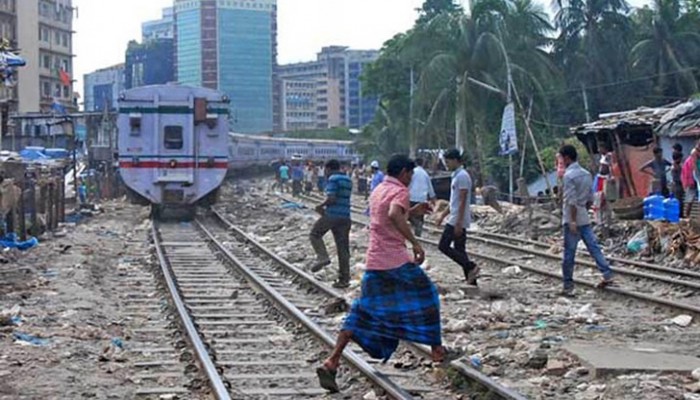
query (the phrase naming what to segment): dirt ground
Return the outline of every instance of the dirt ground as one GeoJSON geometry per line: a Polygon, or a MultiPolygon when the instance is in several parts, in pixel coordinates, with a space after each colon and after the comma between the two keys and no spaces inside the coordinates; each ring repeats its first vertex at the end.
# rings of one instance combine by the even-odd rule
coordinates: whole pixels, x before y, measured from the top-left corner
{"type": "Polygon", "coordinates": [[[131,251],[126,241],[143,242],[146,247],[147,233],[143,228],[143,222],[148,217],[147,210],[117,201],[103,205],[103,213],[83,220],[76,225],[64,227],[63,231],[55,237],[42,237],[39,246],[21,254],[13,254],[17,260],[0,266],[0,308],[4,315],[0,329],[0,399],[120,399],[133,397],[134,384],[128,380],[129,360],[111,361],[102,354],[125,336],[124,323],[118,312],[119,294],[112,283],[117,279],[117,265],[122,257],[128,257],[131,251]],[[34,338],[38,340],[33,344],[27,343],[34,338]]]}

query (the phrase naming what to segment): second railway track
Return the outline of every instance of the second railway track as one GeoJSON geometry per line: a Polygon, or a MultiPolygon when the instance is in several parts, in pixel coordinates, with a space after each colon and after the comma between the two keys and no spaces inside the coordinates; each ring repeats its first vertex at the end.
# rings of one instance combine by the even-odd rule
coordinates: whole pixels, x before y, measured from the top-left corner
{"type": "MultiPolygon", "coordinates": [[[[611,258],[614,263],[612,267],[620,279],[619,286],[607,288],[607,291],[679,310],[700,315],[700,302],[696,299],[700,298],[700,273],[617,258],[611,258]],[[618,266],[626,263],[630,268],[618,266]]],[[[503,235],[481,232],[469,232],[469,240],[496,249],[488,254],[482,251],[474,251],[473,245],[469,252],[474,257],[506,266],[517,266],[526,271],[537,274],[559,279],[561,278],[559,266],[561,255],[542,250],[546,244],[503,235]],[[523,260],[523,256],[540,258],[545,261],[536,265],[532,262],[523,260]],[[531,248],[532,246],[541,248],[540,250],[531,248]],[[520,253],[516,257],[511,252],[520,253]]],[[[424,243],[435,247],[441,231],[437,227],[426,224],[425,231],[433,237],[419,239],[424,243]]],[[[367,218],[362,215],[363,208],[353,204],[353,222],[362,225],[368,225],[367,218]]],[[[588,268],[596,268],[592,260],[578,258],[576,264],[588,268]]],[[[596,287],[596,282],[585,279],[577,278],[576,283],[590,287],[596,287]]],[[[314,195],[301,197],[314,204],[319,202],[318,196],[314,195]]]]}

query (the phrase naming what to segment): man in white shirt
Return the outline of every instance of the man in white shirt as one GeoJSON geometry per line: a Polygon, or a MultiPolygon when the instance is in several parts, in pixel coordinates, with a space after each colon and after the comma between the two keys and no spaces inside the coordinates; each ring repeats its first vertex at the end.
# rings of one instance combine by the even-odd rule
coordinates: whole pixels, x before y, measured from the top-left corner
{"type": "MultiPolygon", "coordinates": [[[[423,159],[419,158],[415,160],[416,167],[409,187],[410,195],[410,206],[413,207],[419,204],[433,204],[436,198],[435,192],[429,175],[423,167],[424,163],[423,159]]],[[[416,237],[421,237],[422,235],[424,223],[424,215],[410,215],[409,221],[414,230],[416,237]]]]}
{"type": "Polygon", "coordinates": [[[472,187],[472,179],[462,164],[462,153],[455,148],[446,152],[443,157],[448,168],[452,172],[450,206],[439,219],[438,225],[442,225],[445,218],[450,215],[439,243],[439,248],[441,252],[461,266],[468,285],[476,286],[480,268],[470,260],[466,250],[466,232],[471,222],[470,202],[472,187]]]}

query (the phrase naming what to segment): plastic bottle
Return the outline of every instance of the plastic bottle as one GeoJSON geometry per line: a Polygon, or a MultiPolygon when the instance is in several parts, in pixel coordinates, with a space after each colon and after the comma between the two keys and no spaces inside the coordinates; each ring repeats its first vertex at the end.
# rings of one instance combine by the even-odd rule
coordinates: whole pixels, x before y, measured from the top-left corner
{"type": "Polygon", "coordinates": [[[659,194],[655,194],[650,197],[649,220],[656,221],[660,221],[665,219],[664,197],[659,194]]]}
{"type": "Polygon", "coordinates": [[[664,207],[665,219],[671,223],[676,224],[680,221],[680,203],[678,199],[677,200],[672,194],[669,198],[664,201],[664,207]]]}

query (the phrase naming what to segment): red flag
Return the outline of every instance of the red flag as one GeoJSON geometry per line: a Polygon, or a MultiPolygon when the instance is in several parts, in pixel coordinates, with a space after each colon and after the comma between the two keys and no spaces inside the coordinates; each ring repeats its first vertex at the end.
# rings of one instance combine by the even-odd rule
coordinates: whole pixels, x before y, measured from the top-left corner
{"type": "Polygon", "coordinates": [[[64,86],[70,86],[72,81],[72,80],[71,76],[64,70],[62,68],[59,72],[59,75],[60,79],[64,86]]]}

